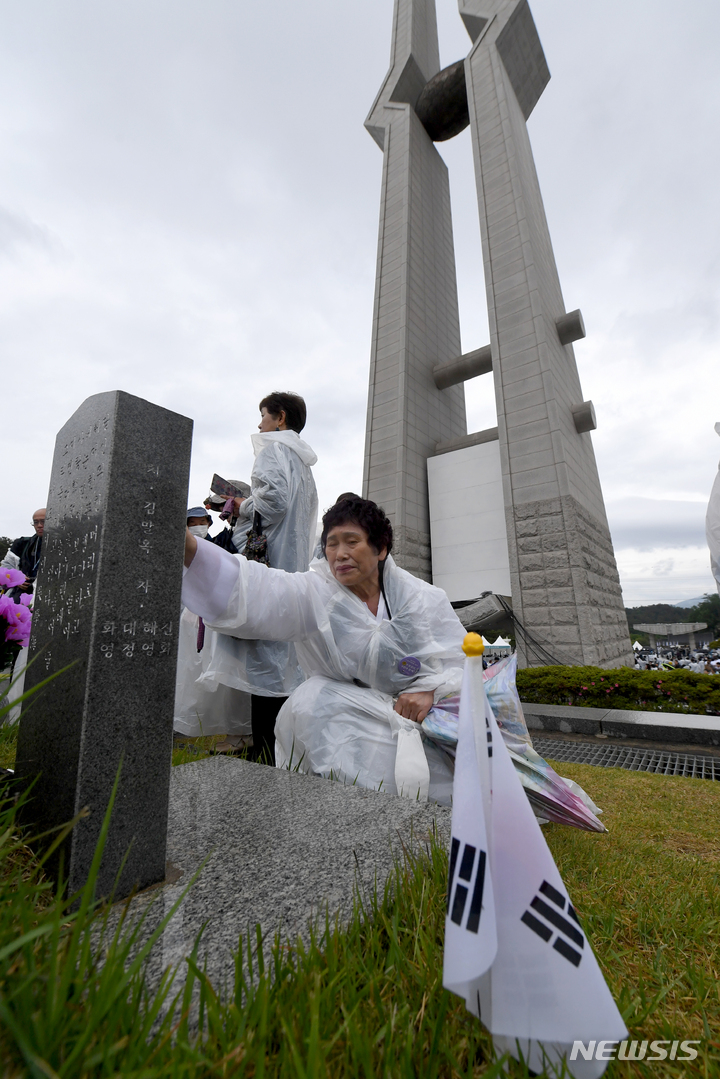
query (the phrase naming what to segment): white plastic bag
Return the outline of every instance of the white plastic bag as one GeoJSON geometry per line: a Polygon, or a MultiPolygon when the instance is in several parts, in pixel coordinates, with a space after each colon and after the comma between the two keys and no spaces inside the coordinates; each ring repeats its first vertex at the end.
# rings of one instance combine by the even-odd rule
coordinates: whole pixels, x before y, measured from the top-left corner
{"type": "Polygon", "coordinates": [[[390,722],[397,739],[397,749],[395,762],[394,775],[397,792],[399,796],[424,802],[428,800],[430,773],[419,726],[394,711],[390,722]]]}

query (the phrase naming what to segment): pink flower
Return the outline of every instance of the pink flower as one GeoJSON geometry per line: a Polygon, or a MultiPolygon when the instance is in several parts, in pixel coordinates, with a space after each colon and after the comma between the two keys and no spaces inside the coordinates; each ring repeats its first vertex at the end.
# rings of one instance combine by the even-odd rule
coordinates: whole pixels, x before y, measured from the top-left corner
{"type": "Polygon", "coordinates": [[[31,594],[22,594],[19,598],[19,603],[25,607],[31,607],[33,602],[34,598],[31,594]]]}
{"type": "Polygon", "coordinates": [[[20,571],[16,569],[7,567],[0,567],[0,587],[7,589],[21,584],[26,581],[26,576],[20,571]]]}

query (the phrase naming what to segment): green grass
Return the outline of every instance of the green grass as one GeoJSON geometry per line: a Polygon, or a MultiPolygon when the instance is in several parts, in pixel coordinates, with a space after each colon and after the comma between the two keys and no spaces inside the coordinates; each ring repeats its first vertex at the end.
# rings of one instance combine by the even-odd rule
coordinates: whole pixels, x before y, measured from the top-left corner
{"type": "Polygon", "coordinates": [[[5,768],[13,768],[15,761],[17,738],[17,726],[6,726],[0,726],[0,767],[5,768]]]}
{"type": "MultiPolygon", "coordinates": [[[[687,1075],[720,1075],[720,839],[720,783],[563,763],[553,763],[559,773],[579,781],[605,811],[602,818],[610,832],[597,836],[554,825],[545,832],[559,869],[583,921],[611,989],[634,1038],[661,1039],[702,1039],[705,1044],[705,1064],[695,1061],[687,1075]]],[[[678,1063],[638,1066],[615,1064],[608,1075],[676,1076],[683,1074],[678,1063]]]]}
{"type": "MultiPolygon", "coordinates": [[[[169,979],[152,998],[144,990],[140,969],[131,968],[132,940],[121,934],[106,942],[104,965],[90,931],[90,911],[73,916],[56,898],[13,821],[14,807],[0,805],[0,1056],[3,1077],[194,1077],[218,1076],[367,1077],[494,1076],[489,1039],[459,1000],[442,989],[442,951],[447,858],[436,845],[424,856],[401,865],[386,890],[357,906],[348,927],[321,926],[307,946],[239,941],[234,998],[222,1004],[194,960],[184,992],[175,1003],[169,979]],[[199,1000],[203,1036],[195,1037],[186,1019],[193,990],[199,1000]]],[[[718,985],[720,925],[720,784],[560,763],[559,770],[580,782],[605,810],[606,836],[550,825],[543,830],[634,1039],[702,1039],[702,1054],[685,1073],[679,1063],[613,1063],[606,1074],[611,1077],[720,1076],[720,1003],[718,985]]],[[[523,1069],[511,1063],[510,1076],[523,1075],[523,1069]]]]}
{"type": "Polygon", "coordinates": [[[183,744],[182,748],[174,747],[172,753],[172,766],[181,765],[213,755],[215,745],[225,740],[223,735],[189,738],[183,738],[183,744]],[[196,746],[199,751],[194,750],[188,746],[196,746]]]}

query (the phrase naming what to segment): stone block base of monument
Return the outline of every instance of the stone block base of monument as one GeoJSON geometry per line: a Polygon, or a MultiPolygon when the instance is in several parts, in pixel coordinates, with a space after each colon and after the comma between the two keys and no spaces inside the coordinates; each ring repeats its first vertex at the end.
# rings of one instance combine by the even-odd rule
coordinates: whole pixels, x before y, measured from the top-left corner
{"type": "Polygon", "coordinates": [[[566,734],[589,735],[621,740],[630,739],[636,742],[651,741],[655,744],[718,747],[720,743],[720,716],[651,712],[525,703],[523,709],[528,727],[533,734],[555,732],[566,734]]]}
{"type": "MultiPolygon", "coordinates": [[[[172,768],[167,845],[168,882],[145,891],[129,902],[132,920],[145,913],[144,940],[178,900],[198,870],[199,875],[151,953],[148,965],[149,985],[155,987],[166,967],[180,965],[178,979],[184,979],[185,960],[204,926],[198,955],[217,991],[233,990],[234,956],[240,936],[255,942],[257,923],[269,944],[277,932],[292,942],[300,935],[307,941],[310,921],[349,917],[355,892],[369,900],[376,888],[382,896],[383,886],[405,851],[420,851],[435,833],[443,845],[449,844],[451,809],[235,759],[213,757],[172,768]]],[[[118,917],[125,904],[117,904],[118,917]]]]}

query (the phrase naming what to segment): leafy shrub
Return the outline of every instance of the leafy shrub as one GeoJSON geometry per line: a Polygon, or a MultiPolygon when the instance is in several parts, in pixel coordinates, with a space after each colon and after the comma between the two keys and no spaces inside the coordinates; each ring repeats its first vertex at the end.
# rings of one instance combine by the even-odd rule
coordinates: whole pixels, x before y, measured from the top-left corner
{"type": "Polygon", "coordinates": [[[557,665],[518,670],[517,685],[521,700],[525,702],[648,711],[720,715],[720,677],[695,673],[680,669],[672,671],[638,670],[624,667],[611,670],[588,666],[561,666],[557,665]]]}

